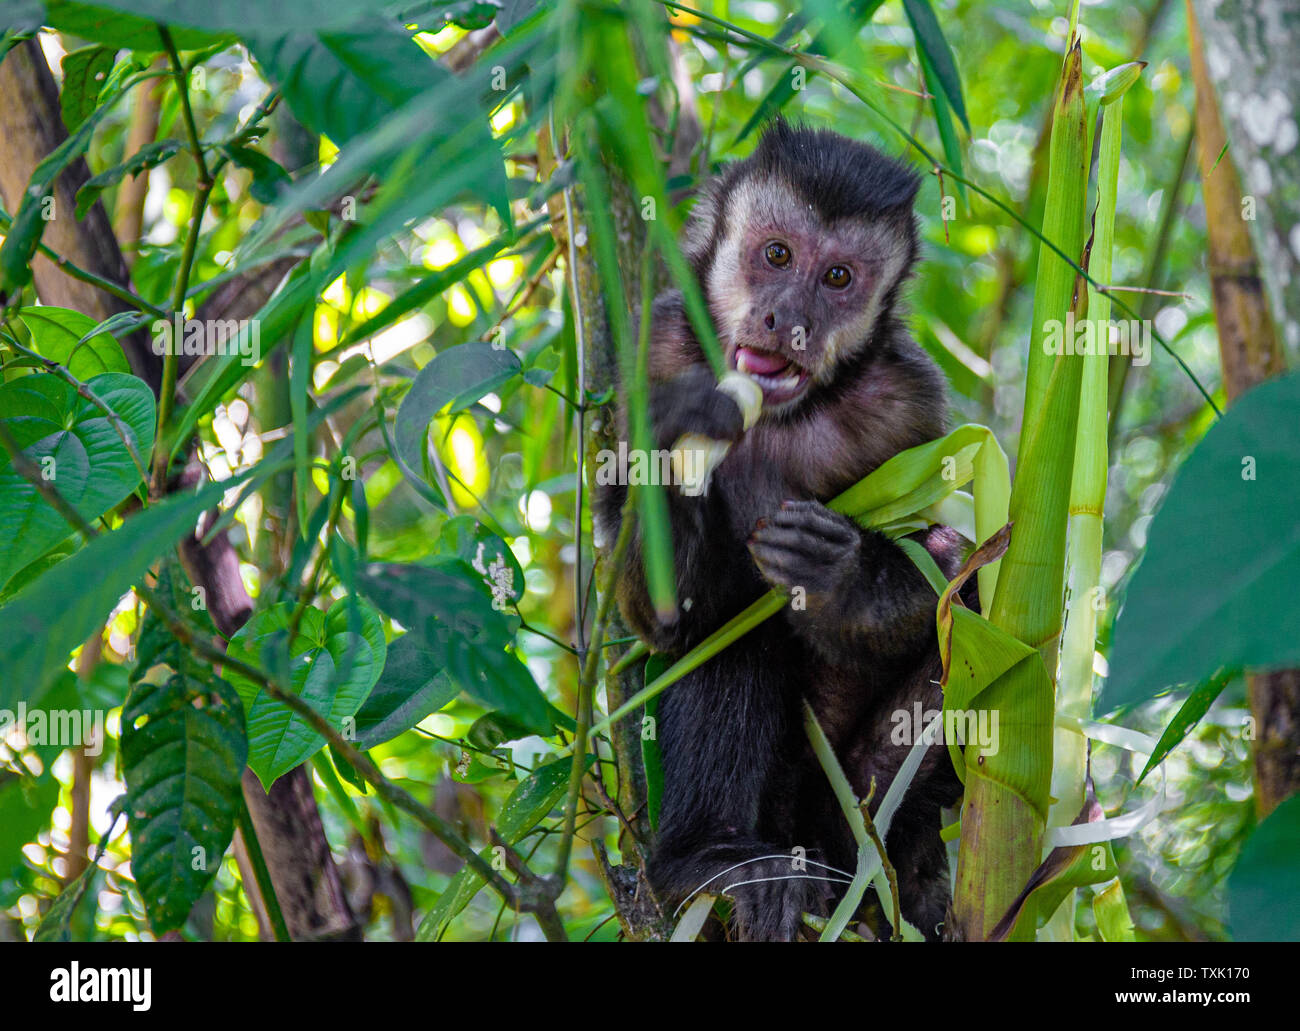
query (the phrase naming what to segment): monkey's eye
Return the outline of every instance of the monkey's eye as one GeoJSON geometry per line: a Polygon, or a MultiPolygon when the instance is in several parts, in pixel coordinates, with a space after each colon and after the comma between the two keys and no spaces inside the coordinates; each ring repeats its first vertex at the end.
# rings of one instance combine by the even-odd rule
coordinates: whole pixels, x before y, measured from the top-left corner
{"type": "Polygon", "coordinates": [[[851,274],[847,268],[840,265],[829,267],[824,276],[824,282],[829,286],[835,289],[842,289],[848,286],[851,280],[851,274]]]}
{"type": "Polygon", "coordinates": [[[785,267],[789,262],[791,258],[791,252],[787,246],[779,242],[770,242],[765,249],[765,255],[769,263],[775,267],[780,268],[785,267]]]}

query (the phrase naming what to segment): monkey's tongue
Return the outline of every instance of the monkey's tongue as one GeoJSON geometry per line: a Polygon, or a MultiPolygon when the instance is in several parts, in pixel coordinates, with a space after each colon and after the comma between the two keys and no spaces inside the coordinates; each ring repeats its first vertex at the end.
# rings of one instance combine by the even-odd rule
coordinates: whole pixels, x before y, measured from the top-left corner
{"type": "Polygon", "coordinates": [[[737,367],[740,371],[754,375],[763,376],[773,376],[784,372],[791,364],[789,360],[782,356],[772,352],[757,350],[743,346],[737,349],[737,367]]]}

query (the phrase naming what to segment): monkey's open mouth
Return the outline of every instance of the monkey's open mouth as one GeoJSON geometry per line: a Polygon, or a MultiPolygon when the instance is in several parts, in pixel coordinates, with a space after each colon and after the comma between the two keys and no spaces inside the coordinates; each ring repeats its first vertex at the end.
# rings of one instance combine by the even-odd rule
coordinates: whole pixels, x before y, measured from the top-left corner
{"type": "Polygon", "coordinates": [[[762,388],[765,404],[776,404],[790,400],[798,396],[808,384],[808,373],[790,359],[777,353],[740,345],[735,352],[736,368],[752,378],[762,388]]]}

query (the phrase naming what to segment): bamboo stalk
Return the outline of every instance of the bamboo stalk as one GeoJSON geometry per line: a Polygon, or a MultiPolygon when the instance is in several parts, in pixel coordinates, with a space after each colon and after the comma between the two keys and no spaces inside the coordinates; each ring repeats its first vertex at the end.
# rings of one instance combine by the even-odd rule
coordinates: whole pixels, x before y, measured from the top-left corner
{"type": "MultiPolygon", "coordinates": [[[[1068,553],[1069,581],[1066,622],[1055,711],[1081,719],[1091,717],[1094,656],[1102,554],[1103,515],[1108,466],[1107,435],[1109,296],[1088,287],[1088,307],[1096,353],[1084,356],[1070,505],[1068,553]]],[[[1123,104],[1122,96],[1103,109],[1098,172],[1098,196],[1089,268],[1098,281],[1110,282],[1123,104]]],[[[1083,804],[1086,774],[1086,741],[1080,734],[1057,727],[1054,736],[1054,758],[1051,795],[1055,801],[1048,813],[1048,827],[1070,825],[1083,804]]],[[[1073,940],[1076,892],[1071,890],[1044,929],[1044,940],[1073,940]]]]}
{"type": "MultiPolygon", "coordinates": [[[[1046,679],[1030,663],[1019,663],[990,688],[989,703],[999,707],[1001,728],[1016,739],[993,755],[967,754],[967,789],[963,803],[953,925],[955,935],[970,940],[985,940],[1039,864],[1052,757],[1051,695],[1061,624],[1066,534],[1082,368],[1077,358],[1048,349],[1050,319],[1063,326],[1082,289],[1072,267],[1047,247],[1040,249],[1018,471],[1010,500],[1011,544],[1002,562],[989,620],[1040,652],[1047,671],[1046,679]]],[[[1076,36],[1066,54],[1054,109],[1044,235],[1069,255],[1082,255],[1088,160],[1081,49],[1076,36]]]]}

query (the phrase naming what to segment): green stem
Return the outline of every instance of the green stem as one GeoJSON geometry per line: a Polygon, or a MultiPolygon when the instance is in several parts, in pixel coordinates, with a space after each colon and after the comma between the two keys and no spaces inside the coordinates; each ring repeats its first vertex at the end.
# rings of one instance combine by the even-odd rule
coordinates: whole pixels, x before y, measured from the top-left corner
{"type": "Polygon", "coordinates": [[[238,814],[239,828],[253,869],[256,882],[271,925],[274,937],[277,942],[291,942],[292,938],[287,927],[255,829],[246,803],[241,799],[238,814]]]}
{"type": "MultiPolygon", "coordinates": [[[[159,32],[168,55],[181,102],[188,143],[198,170],[198,175],[188,228],[175,283],[172,302],[173,313],[183,313],[189,280],[196,254],[202,220],[213,185],[196,127],[184,68],[169,30],[160,24],[159,32]]],[[[152,491],[156,497],[163,493],[170,453],[164,445],[175,400],[179,361],[179,340],[173,340],[165,353],[156,431],[152,491]]]]}
{"type": "MultiPolygon", "coordinates": [[[[624,506],[619,534],[614,548],[609,557],[604,590],[599,600],[595,622],[579,680],[575,735],[572,744],[573,762],[569,779],[564,831],[556,866],[557,876],[562,879],[566,876],[576,825],[577,809],[585,763],[591,720],[592,702],[604,637],[612,610],[616,584],[621,572],[633,533],[634,520],[630,499],[624,506]]],[[[594,772],[595,777],[601,776],[599,765],[594,772]]]]}

